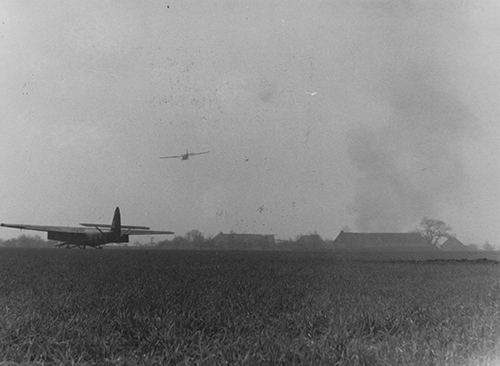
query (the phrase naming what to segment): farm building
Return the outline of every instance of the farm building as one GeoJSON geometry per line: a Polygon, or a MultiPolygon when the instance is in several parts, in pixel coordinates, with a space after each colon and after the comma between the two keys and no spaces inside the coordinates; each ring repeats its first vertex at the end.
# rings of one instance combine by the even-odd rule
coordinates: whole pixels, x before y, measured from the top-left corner
{"type": "Polygon", "coordinates": [[[225,233],[219,232],[212,240],[212,244],[213,248],[220,249],[254,250],[271,249],[273,248],[275,244],[274,235],[247,234],[225,233]]]}
{"type": "Polygon", "coordinates": [[[341,231],[335,240],[334,243],[336,249],[353,250],[434,250],[435,248],[429,244],[417,233],[357,233],[341,231]]]}
{"type": "Polygon", "coordinates": [[[299,237],[296,241],[296,246],[301,249],[310,250],[322,250],[326,248],[325,242],[323,240],[320,235],[316,234],[311,234],[309,235],[303,235],[299,237]]]}
{"type": "Polygon", "coordinates": [[[471,251],[474,249],[465,245],[455,237],[450,236],[440,247],[441,250],[448,251],[471,251]]]}

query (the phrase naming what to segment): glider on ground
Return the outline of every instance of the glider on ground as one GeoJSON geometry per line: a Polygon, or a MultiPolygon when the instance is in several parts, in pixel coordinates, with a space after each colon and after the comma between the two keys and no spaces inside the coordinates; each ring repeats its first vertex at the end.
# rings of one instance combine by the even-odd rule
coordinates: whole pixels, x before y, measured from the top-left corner
{"type": "Polygon", "coordinates": [[[110,243],[128,243],[130,235],[151,235],[174,234],[172,231],[155,231],[148,229],[150,227],[126,225],[121,225],[120,209],[116,206],[111,225],[105,224],[81,223],[82,227],[47,226],[19,224],[9,224],[1,223],[0,226],[30,230],[47,232],[47,239],[61,242],[55,246],[66,246],[67,248],[74,247],[84,248],[88,246],[101,249],[103,245],[110,243]]]}

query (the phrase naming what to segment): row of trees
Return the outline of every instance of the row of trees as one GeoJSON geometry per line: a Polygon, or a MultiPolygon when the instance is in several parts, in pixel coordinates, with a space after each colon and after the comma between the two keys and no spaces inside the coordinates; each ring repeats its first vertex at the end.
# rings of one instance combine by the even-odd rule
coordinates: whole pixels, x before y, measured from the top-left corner
{"type": "Polygon", "coordinates": [[[156,246],[163,249],[203,249],[207,244],[210,238],[205,238],[201,232],[197,230],[191,230],[183,236],[176,236],[171,240],[164,240],[157,243],[156,246]]]}
{"type": "Polygon", "coordinates": [[[0,240],[0,247],[13,247],[34,248],[43,248],[52,247],[53,245],[49,242],[37,236],[20,235],[19,237],[14,238],[6,240],[0,240]]]}
{"type": "MultiPolygon", "coordinates": [[[[151,242],[148,246],[153,246],[166,249],[202,249],[210,246],[211,237],[206,237],[198,230],[191,230],[183,236],[177,236],[170,240],[166,240],[155,243],[151,242]]],[[[436,247],[440,245],[443,241],[452,236],[451,231],[451,227],[442,220],[424,217],[419,224],[415,231],[419,233],[428,243],[436,247]]],[[[52,243],[44,240],[37,236],[20,235],[19,237],[7,240],[0,240],[0,247],[28,247],[35,248],[52,247],[52,243]]],[[[491,251],[496,249],[487,241],[481,249],[491,251]]],[[[343,231],[350,231],[350,228],[344,226],[343,231]]],[[[480,249],[478,246],[471,245],[471,247],[476,247],[476,249],[480,249]]]]}

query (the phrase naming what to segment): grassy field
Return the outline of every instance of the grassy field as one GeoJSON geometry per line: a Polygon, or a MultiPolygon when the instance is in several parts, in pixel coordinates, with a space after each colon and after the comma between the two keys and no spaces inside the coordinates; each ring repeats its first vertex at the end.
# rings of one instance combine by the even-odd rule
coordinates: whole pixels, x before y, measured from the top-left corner
{"type": "Polygon", "coordinates": [[[493,261],[403,261],[406,257],[391,262],[386,256],[378,256],[325,253],[207,252],[144,250],[102,250],[2,249],[0,255],[0,365],[31,364],[101,364],[105,365],[202,364],[229,364],[398,365],[500,365],[500,265],[493,261]]]}

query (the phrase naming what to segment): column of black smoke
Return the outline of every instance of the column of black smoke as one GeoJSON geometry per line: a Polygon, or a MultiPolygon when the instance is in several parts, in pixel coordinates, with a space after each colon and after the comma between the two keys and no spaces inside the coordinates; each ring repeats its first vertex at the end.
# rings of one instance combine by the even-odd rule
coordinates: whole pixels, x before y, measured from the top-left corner
{"type": "Polygon", "coordinates": [[[352,208],[355,214],[356,229],[360,231],[402,231],[412,229],[423,216],[439,217],[440,205],[459,199],[459,193],[465,183],[466,177],[461,155],[464,139],[471,127],[472,117],[470,112],[447,85],[447,79],[436,64],[419,62],[406,64],[393,74],[389,71],[384,77],[381,95],[383,102],[388,104],[391,112],[381,127],[374,128],[364,127],[351,130],[348,136],[348,152],[352,162],[360,172],[355,198],[352,208]]]}

